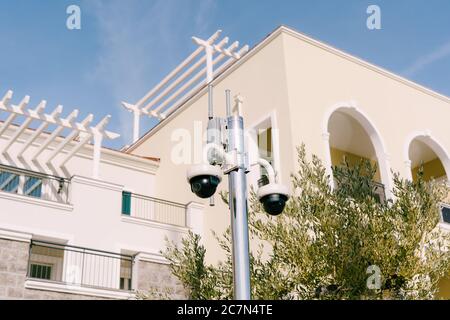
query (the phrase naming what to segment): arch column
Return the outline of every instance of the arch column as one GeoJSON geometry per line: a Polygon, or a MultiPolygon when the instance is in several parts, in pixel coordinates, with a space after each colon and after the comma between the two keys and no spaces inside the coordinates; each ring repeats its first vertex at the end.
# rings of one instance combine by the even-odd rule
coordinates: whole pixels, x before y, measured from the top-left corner
{"type": "Polygon", "coordinates": [[[410,181],[413,181],[412,170],[412,161],[408,159],[404,162],[405,164],[406,172],[406,176],[405,178],[410,181]]]}
{"type": "Polygon", "coordinates": [[[333,175],[332,164],[330,148],[330,141],[329,143],[330,137],[330,133],[325,131],[322,135],[322,139],[324,144],[325,151],[324,149],[325,160],[324,158],[325,164],[326,174],[328,175],[329,179],[329,184],[332,190],[334,189],[334,180],[333,175]]]}

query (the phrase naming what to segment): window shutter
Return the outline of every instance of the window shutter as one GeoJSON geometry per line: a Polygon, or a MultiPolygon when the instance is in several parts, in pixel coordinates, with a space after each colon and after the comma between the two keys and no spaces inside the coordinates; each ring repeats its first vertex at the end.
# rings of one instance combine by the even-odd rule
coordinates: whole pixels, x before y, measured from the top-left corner
{"type": "Polygon", "coordinates": [[[131,213],[131,193],[129,192],[123,191],[122,194],[122,214],[126,215],[130,215],[131,213]]]}

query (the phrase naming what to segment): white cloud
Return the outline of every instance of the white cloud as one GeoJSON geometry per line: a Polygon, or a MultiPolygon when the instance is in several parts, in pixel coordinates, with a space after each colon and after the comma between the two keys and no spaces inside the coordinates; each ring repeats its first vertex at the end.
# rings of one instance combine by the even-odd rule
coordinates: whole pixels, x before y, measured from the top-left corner
{"type": "Polygon", "coordinates": [[[132,134],[132,116],[123,110],[119,102],[123,100],[133,103],[143,96],[151,87],[159,81],[160,76],[169,72],[171,67],[179,63],[181,58],[188,55],[193,47],[189,36],[202,34],[208,30],[213,19],[215,4],[213,0],[179,0],[133,1],[108,0],[110,1],[86,1],[83,8],[93,15],[98,23],[99,31],[100,50],[95,69],[87,76],[90,82],[105,85],[110,91],[116,107],[113,116],[119,116],[120,128],[115,129],[120,131],[124,143],[130,143],[132,134]]]}
{"type": "Polygon", "coordinates": [[[411,65],[405,70],[402,72],[407,76],[412,76],[416,74],[424,69],[428,66],[433,64],[438,61],[450,56],[450,41],[442,46],[433,51],[426,55],[419,58],[411,65]]]}

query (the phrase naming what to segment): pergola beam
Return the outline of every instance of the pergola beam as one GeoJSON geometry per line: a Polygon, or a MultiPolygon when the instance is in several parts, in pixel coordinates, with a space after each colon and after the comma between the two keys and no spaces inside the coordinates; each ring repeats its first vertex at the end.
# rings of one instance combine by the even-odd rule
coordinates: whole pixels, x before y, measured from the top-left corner
{"type": "MultiPolygon", "coordinates": [[[[17,117],[18,113],[11,113],[8,117],[3,123],[1,128],[0,129],[0,136],[5,132],[15,119],[17,117]]],[[[22,112],[23,108],[24,108],[28,105],[30,98],[29,96],[25,96],[22,100],[21,102],[15,109],[22,112]]]]}
{"type": "MultiPolygon", "coordinates": [[[[93,133],[85,133],[84,136],[80,137],[80,141],[76,144],[65,158],[61,161],[60,165],[61,167],[65,165],[84,145],[90,141],[93,135],[93,133]]],[[[109,115],[105,117],[92,129],[101,134],[102,134],[103,131],[106,125],[109,123],[111,116],[109,116],[109,115]]]]}
{"type": "MultiPolygon", "coordinates": [[[[142,109],[143,112],[147,112],[150,108],[156,104],[178,85],[190,75],[201,65],[206,61],[206,56],[205,56],[200,59],[194,64],[185,72],[172,83],[168,86],[155,98],[142,109]]],[[[216,47],[221,48],[229,42],[229,38],[225,37],[216,47]]]]}
{"type": "MultiPolygon", "coordinates": [[[[69,143],[78,135],[80,131],[76,128],[75,128],[62,140],[52,152],[46,161],[47,164],[51,163],[52,160],[63,150],[65,146],[69,143]]],[[[83,128],[91,123],[93,119],[93,115],[89,114],[80,124],[83,128]]]]}
{"type": "MultiPolygon", "coordinates": [[[[5,154],[11,146],[20,136],[28,127],[30,124],[34,119],[30,117],[27,117],[13,135],[9,138],[8,142],[3,148],[2,153],[5,154]]],[[[36,114],[37,115],[42,113],[45,108],[46,104],[47,103],[44,99],[36,108],[35,110],[29,111],[36,114]]]]}
{"type": "Polygon", "coordinates": [[[241,50],[236,51],[239,46],[239,42],[235,42],[228,48],[223,47],[228,43],[229,39],[227,36],[217,43],[214,42],[220,38],[221,30],[219,30],[206,41],[196,37],[191,38],[197,44],[198,48],[141,99],[135,104],[130,104],[122,101],[123,107],[133,114],[133,143],[139,139],[140,117],[144,115],[157,118],[161,120],[171,113],[184,101],[204,85],[212,82],[215,75],[221,72],[233,62],[241,58],[248,50],[248,46],[244,46],[241,50]],[[228,60],[220,64],[217,70],[213,70],[215,65],[228,56],[228,60]],[[202,64],[207,65],[195,74],[202,64]],[[219,55],[214,59],[215,53],[219,55]],[[204,55],[198,56],[204,51],[204,55]]]}
{"type": "MultiPolygon", "coordinates": [[[[187,82],[175,92],[175,93],[165,100],[165,102],[158,106],[154,111],[156,113],[163,111],[166,106],[175,99],[188,88],[201,78],[207,71],[207,67],[204,67],[201,71],[197,73],[194,77],[187,82]]],[[[223,60],[227,56],[223,53],[222,53],[214,59],[212,63],[213,66],[223,60]]],[[[232,52],[240,45],[237,41],[231,45],[226,49],[230,52],[232,52]]],[[[189,96],[192,92],[189,92],[185,95],[174,104],[170,108],[177,106],[179,102],[183,100],[189,96]]],[[[203,86],[205,84],[205,80],[200,83],[195,88],[203,86]]],[[[196,90],[191,90],[194,91],[196,90]]]]}
{"type": "Polygon", "coordinates": [[[92,134],[88,133],[87,132],[76,145],[69,153],[61,162],[59,165],[60,165],[60,167],[64,166],[83,146],[91,140],[92,136],[92,134]]]}
{"type": "MultiPolygon", "coordinates": [[[[135,104],[131,104],[126,102],[122,102],[123,107],[133,114],[133,142],[138,141],[140,130],[140,118],[143,114],[160,119],[164,119],[167,112],[161,113],[167,106],[171,105],[168,109],[172,110],[173,106],[178,104],[172,104],[182,93],[188,91],[183,97],[176,102],[180,101],[205,84],[212,82],[214,75],[214,65],[221,61],[223,58],[228,57],[233,60],[241,59],[241,52],[246,52],[247,50],[235,52],[240,42],[236,42],[228,48],[223,48],[224,45],[228,43],[229,39],[227,36],[217,43],[214,42],[220,38],[221,30],[219,30],[206,41],[193,36],[193,41],[198,45],[197,49],[152,89],[147,93],[135,104]],[[206,62],[206,67],[194,74],[197,69],[206,62]],[[219,57],[214,59],[215,53],[219,53],[219,57]],[[196,59],[204,50],[204,55],[196,59]],[[206,80],[200,79],[205,76],[206,80]],[[199,80],[201,82],[196,84],[199,80]]],[[[229,65],[228,60],[225,64],[229,65]]]]}
{"type": "MultiPolygon", "coordinates": [[[[54,125],[61,126],[68,129],[76,129],[82,132],[88,132],[92,133],[90,128],[80,123],[73,123],[69,122],[65,119],[55,118],[48,114],[36,114],[33,110],[29,111],[27,110],[23,110],[23,107],[14,105],[6,104],[0,102],[0,110],[3,110],[9,112],[18,116],[30,117],[36,120],[46,122],[50,125],[54,125]]],[[[121,136],[116,133],[105,131],[105,135],[110,139],[114,139],[121,136]]]]}
{"type": "MultiPolygon", "coordinates": [[[[184,68],[190,63],[203,51],[203,47],[198,47],[194,52],[179,65],[171,72],[156,86],[151,90],[140,100],[135,104],[137,108],[141,108],[145,102],[159,90],[169,81],[184,68]]],[[[210,44],[213,44],[219,37],[222,31],[223,30],[218,30],[206,41],[210,44]]]]}
{"type": "MultiPolygon", "coordinates": [[[[49,125],[47,122],[43,122],[33,133],[20,150],[17,155],[19,157],[23,157],[23,154],[42,133],[49,125]]],[[[60,113],[61,114],[63,109],[61,105],[58,105],[53,111],[50,115],[51,117],[56,119],[60,117],[60,113]]]]}
{"type": "MultiPolygon", "coordinates": [[[[179,105],[189,98],[192,91],[194,92],[198,90],[204,85],[205,85],[205,81],[204,81],[200,83],[189,92],[186,94],[170,107],[168,108],[163,112],[159,114],[159,119],[164,119],[168,117],[179,105]]],[[[219,74],[229,66],[234,60],[235,59],[230,58],[216,70],[214,71],[214,75],[218,75],[219,74]]],[[[237,52],[241,56],[250,50],[248,45],[246,45],[237,52]]]]}
{"type": "MultiPolygon", "coordinates": [[[[59,135],[64,129],[64,127],[62,126],[58,126],[45,141],[39,148],[31,159],[32,161],[37,160],[37,158],[59,135]]],[[[78,115],[79,111],[76,109],[71,112],[71,113],[68,117],[64,119],[66,121],[70,123],[71,123],[75,120],[78,115]]]]}
{"type": "Polygon", "coordinates": [[[13,91],[9,90],[7,92],[2,99],[1,102],[2,105],[7,105],[9,104],[11,99],[12,99],[13,93],[13,91]]]}
{"type": "MultiPolygon", "coordinates": [[[[215,76],[219,74],[223,71],[234,62],[234,58],[230,58],[217,69],[213,72],[215,76]]],[[[250,46],[246,45],[240,49],[237,53],[240,56],[242,56],[249,51],[249,47],[250,46]]]]}
{"type": "Polygon", "coordinates": [[[29,137],[24,141],[16,155],[16,157],[26,161],[32,160],[36,165],[40,164],[38,158],[45,150],[52,149],[45,162],[49,167],[57,165],[51,162],[63,151],[65,147],[73,142],[77,135],[81,136],[79,142],[78,140],[59,165],[61,167],[75,155],[84,146],[94,137],[94,167],[95,176],[98,177],[98,165],[101,153],[101,142],[103,138],[114,139],[119,138],[119,134],[105,130],[106,125],[109,123],[111,116],[108,115],[98,122],[96,126],[90,126],[94,117],[90,113],[82,122],[75,122],[78,115],[78,110],[74,110],[65,118],[61,118],[61,114],[63,110],[62,106],[58,105],[50,114],[44,113],[46,105],[45,99],[37,105],[35,109],[26,109],[30,100],[29,96],[25,96],[19,104],[14,106],[11,102],[14,93],[10,90],[0,99],[0,111],[6,111],[9,115],[0,125],[0,136],[9,129],[13,132],[7,139],[4,145],[0,146],[0,153],[6,157],[12,148],[13,144],[19,141],[26,131],[30,130],[29,137]],[[24,154],[33,144],[37,139],[43,136],[44,132],[51,125],[56,126],[49,134],[45,134],[45,140],[36,149],[32,157],[25,159],[24,154]],[[31,123],[35,120],[40,122],[38,128],[34,129],[30,127],[31,123]],[[69,134],[60,138],[60,136],[65,129],[70,129],[69,134]],[[25,119],[15,122],[17,117],[25,119]],[[56,145],[53,149],[51,147],[53,143],[56,145]],[[9,127],[14,124],[14,128],[9,127]]]}

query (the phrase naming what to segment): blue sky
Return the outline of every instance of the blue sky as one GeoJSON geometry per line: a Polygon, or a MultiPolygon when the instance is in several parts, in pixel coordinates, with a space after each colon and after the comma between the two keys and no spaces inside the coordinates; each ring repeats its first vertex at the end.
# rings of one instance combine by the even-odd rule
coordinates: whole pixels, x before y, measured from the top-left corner
{"type": "MultiPolygon", "coordinates": [[[[315,38],[408,78],[450,97],[450,0],[398,0],[394,1],[336,0],[272,0],[92,0],[77,1],[55,0],[0,0],[0,96],[11,88],[15,93],[15,102],[28,93],[34,104],[46,98],[49,109],[58,104],[64,105],[66,113],[77,107],[83,114],[92,113],[98,118],[110,113],[113,117],[109,129],[123,134],[118,141],[106,142],[107,146],[118,148],[130,142],[132,117],[120,105],[120,101],[136,102],[140,98],[167,73],[195,49],[190,36],[207,37],[220,28],[233,40],[254,45],[281,24],[290,26],[315,38]],[[374,3],[381,8],[382,29],[371,31],[366,28],[366,8],[374,3]],[[66,27],[66,8],[72,4],[80,5],[82,29],[70,31],[66,27]]],[[[142,128],[147,129],[151,124],[147,119],[142,128]]]]}

